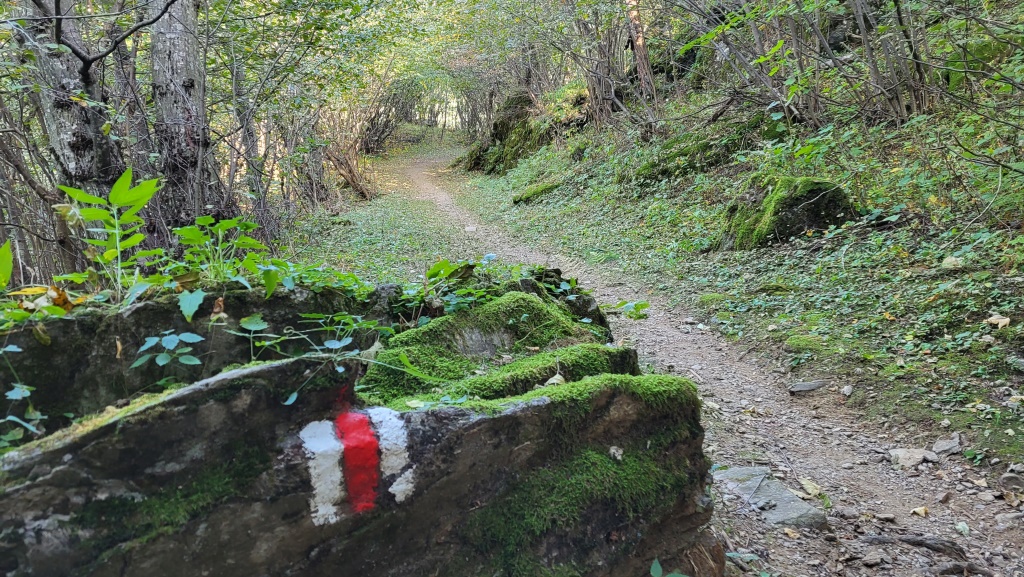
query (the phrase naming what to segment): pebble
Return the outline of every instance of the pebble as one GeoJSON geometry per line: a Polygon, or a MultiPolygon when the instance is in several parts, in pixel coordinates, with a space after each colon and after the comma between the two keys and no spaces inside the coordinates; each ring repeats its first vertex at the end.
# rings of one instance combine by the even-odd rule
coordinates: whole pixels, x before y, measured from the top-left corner
{"type": "Polygon", "coordinates": [[[875,515],[875,518],[881,521],[891,522],[895,522],[896,518],[895,514],[887,513],[880,513],[875,515]]]}
{"type": "Polygon", "coordinates": [[[882,555],[878,550],[869,550],[864,556],[861,560],[862,564],[867,567],[873,567],[877,566],[881,564],[883,560],[882,555]]]}
{"type": "Polygon", "coordinates": [[[1014,473],[1004,473],[999,480],[999,484],[1004,490],[1016,492],[1024,492],[1024,477],[1014,473]]]}
{"type": "Polygon", "coordinates": [[[937,495],[935,499],[936,502],[944,504],[948,503],[951,499],[953,495],[951,491],[947,491],[937,495]]]}

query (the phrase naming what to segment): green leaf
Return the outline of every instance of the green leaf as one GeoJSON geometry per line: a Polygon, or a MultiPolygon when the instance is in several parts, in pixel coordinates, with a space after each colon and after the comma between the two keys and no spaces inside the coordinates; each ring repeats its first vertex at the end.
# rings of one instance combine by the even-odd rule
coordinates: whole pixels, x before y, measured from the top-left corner
{"type": "Polygon", "coordinates": [[[215,221],[214,217],[207,215],[196,218],[195,222],[197,225],[208,226],[214,223],[215,221]]]}
{"type": "Polygon", "coordinates": [[[26,422],[12,415],[8,415],[4,420],[14,422],[19,424],[26,429],[35,434],[39,434],[39,430],[33,426],[26,422]]]}
{"type": "Polygon", "coordinates": [[[239,323],[240,326],[245,329],[254,332],[258,332],[269,328],[269,324],[264,321],[261,314],[257,312],[257,314],[242,318],[239,323]]]}
{"type": "Polygon", "coordinates": [[[343,347],[351,343],[353,338],[347,337],[341,340],[328,340],[324,342],[324,347],[333,350],[341,349],[343,347]]]}
{"type": "Polygon", "coordinates": [[[171,351],[175,349],[179,345],[180,341],[178,336],[173,334],[165,335],[161,340],[161,345],[167,350],[171,351]]]}
{"type": "Polygon", "coordinates": [[[3,289],[7,287],[11,279],[13,272],[13,252],[12,252],[10,240],[7,240],[0,248],[0,289],[3,289]]]}
{"type": "Polygon", "coordinates": [[[298,396],[298,392],[296,391],[291,393],[287,399],[283,402],[283,405],[287,405],[285,406],[291,405],[296,401],[298,396]]]}
{"type": "Polygon", "coordinates": [[[194,356],[185,354],[187,355],[182,355],[177,358],[178,362],[185,365],[202,365],[201,360],[194,356]]]}
{"type": "Polygon", "coordinates": [[[158,337],[147,337],[144,344],[139,350],[140,353],[151,348],[157,344],[161,339],[158,337]]]}
{"type": "Polygon", "coordinates": [[[31,389],[20,384],[14,384],[12,389],[6,393],[5,397],[10,400],[15,401],[27,398],[31,395],[31,389]]]}
{"type": "Polygon", "coordinates": [[[102,198],[89,194],[79,189],[63,186],[58,186],[58,188],[67,194],[72,199],[80,202],[104,206],[108,204],[106,200],[102,198]]]}
{"type": "Polygon", "coordinates": [[[150,360],[154,356],[151,354],[146,354],[139,357],[129,368],[133,369],[141,366],[150,360]]]}
{"type": "Polygon", "coordinates": [[[152,286],[152,284],[144,281],[139,281],[131,287],[126,295],[125,299],[122,303],[122,307],[126,307],[129,305],[148,289],[152,286]]]}
{"type": "Polygon", "coordinates": [[[114,216],[107,210],[93,207],[80,208],[79,213],[84,220],[112,221],[114,216]]]}
{"type": "Polygon", "coordinates": [[[194,291],[190,291],[186,290],[179,294],[178,300],[179,308],[188,322],[191,322],[194,315],[202,303],[206,293],[199,288],[194,291]]]}
{"type": "Polygon", "coordinates": [[[140,233],[137,233],[126,239],[121,242],[121,250],[125,250],[136,246],[145,240],[146,236],[140,233]]]}
{"type": "Polygon", "coordinates": [[[262,277],[266,291],[266,298],[270,298],[274,292],[279,281],[279,274],[277,270],[271,269],[265,269],[262,273],[262,277]]]}
{"type": "Polygon", "coordinates": [[[663,573],[663,569],[658,559],[655,559],[651,566],[650,573],[651,577],[662,577],[663,573]]]}
{"type": "Polygon", "coordinates": [[[412,365],[405,352],[399,354],[399,360],[405,367],[405,372],[424,380],[436,382],[445,382],[445,380],[428,375],[417,369],[412,365]]]}
{"type": "Polygon", "coordinates": [[[197,334],[189,332],[179,333],[178,337],[182,342],[192,344],[200,342],[206,339],[205,338],[197,334]]]}
{"type": "Polygon", "coordinates": [[[109,202],[115,206],[127,206],[132,203],[124,201],[128,196],[132,180],[132,171],[129,167],[118,179],[113,186],[109,195],[109,202]]]}
{"type": "Polygon", "coordinates": [[[155,361],[158,366],[164,366],[171,362],[173,358],[169,353],[164,352],[157,355],[155,361]]]}

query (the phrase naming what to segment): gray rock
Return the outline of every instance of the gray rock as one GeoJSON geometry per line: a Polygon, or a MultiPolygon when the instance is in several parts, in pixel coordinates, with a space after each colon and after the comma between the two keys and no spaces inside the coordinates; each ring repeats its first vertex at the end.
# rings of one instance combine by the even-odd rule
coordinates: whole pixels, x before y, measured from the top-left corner
{"type": "Polygon", "coordinates": [[[879,550],[873,549],[867,552],[864,556],[861,561],[864,566],[869,567],[875,567],[879,565],[883,562],[883,555],[879,550]]]}
{"type": "Polygon", "coordinates": [[[808,392],[822,388],[830,384],[830,382],[826,380],[816,380],[812,381],[802,382],[795,383],[788,388],[788,390],[791,394],[795,393],[808,392]]]}
{"type": "Polygon", "coordinates": [[[845,385],[841,390],[841,394],[846,397],[850,397],[853,393],[855,388],[851,385],[845,385]]]}
{"type": "Polygon", "coordinates": [[[1015,473],[1004,473],[999,480],[999,484],[1004,490],[1016,492],[1024,492],[1024,477],[1015,473]]]}
{"type": "Polygon", "coordinates": [[[1013,513],[1007,513],[999,514],[995,515],[995,519],[998,525],[1009,525],[1014,524],[1018,522],[1022,519],[1024,519],[1024,513],[1018,512],[1013,513]]]}
{"type": "Polygon", "coordinates": [[[823,528],[828,524],[824,512],[810,505],[795,495],[780,482],[772,477],[769,467],[732,467],[714,472],[714,479],[728,492],[736,495],[748,503],[761,503],[773,500],[776,506],[761,513],[769,523],[794,527],[823,528]]]}
{"type": "Polygon", "coordinates": [[[939,439],[933,444],[932,451],[938,455],[946,455],[955,453],[960,451],[961,445],[961,441],[959,433],[953,433],[952,437],[948,439],[939,439]]]}
{"type": "Polygon", "coordinates": [[[937,462],[939,459],[937,453],[923,449],[890,449],[889,452],[892,462],[902,467],[907,468],[915,467],[925,461],[932,462],[937,462]]]}

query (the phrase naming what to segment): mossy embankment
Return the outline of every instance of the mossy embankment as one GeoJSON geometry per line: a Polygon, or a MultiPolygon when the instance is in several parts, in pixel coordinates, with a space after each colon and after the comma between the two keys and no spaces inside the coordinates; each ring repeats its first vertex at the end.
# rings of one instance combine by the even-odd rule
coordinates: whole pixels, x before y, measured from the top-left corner
{"type": "MultiPolygon", "coordinates": [[[[729,121],[667,128],[665,136],[650,143],[611,131],[582,130],[525,158],[502,178],[476,177],[464,186],[459,202],[489,221],[597,266],[615,267],[661,293],[666,300],[704,312],[711,325],[727,337],[754,344],[798,378],[826,375],[855,386],[847,403],[878,417],[930,427],[947,418],[969,434],[973,449],[1006,458],[1021,454],[1024,428],[1024,332],[1018,318],[1024,306],[1024,250],[1019,231],[1003,226],[1009,221],[989,217],[961,218],[981,209],[973,197],[948,183],[938,164],[970,174],[971,163],[920,150],[920,143],[959,121],[954,114],[941,114],[900,128],[854,127],[846,131],[785,125],[775,134],[751,132],[743,119],[758,117],[756,109],[736,110],[729,121]],[[779,217],[811,200],[825,200],[830,213],[825,220],[780,223],[779,217]],[[738,127],[746,127],[743,143],[709,163],[709,150],[686,150],[686,146],[736,141],[738,127]],[[559,187],[527,203],[513,203],[512,198],[537,185],[557,180],[559,187]],[[1009,326],[987,321],[997,315],[1010,319],[1009,326]]],[[[698,95],[692,103],[668,103],[680,116],[703,105],[698,95]]],[[[988,190],[998,183],[978,180],[988,190]]]]}

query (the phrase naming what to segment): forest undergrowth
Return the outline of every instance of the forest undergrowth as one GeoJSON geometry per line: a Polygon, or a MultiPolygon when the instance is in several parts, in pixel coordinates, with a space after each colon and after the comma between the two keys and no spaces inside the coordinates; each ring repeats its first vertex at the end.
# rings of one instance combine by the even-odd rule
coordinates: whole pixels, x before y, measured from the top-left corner
{"type": "MultiPolygon", "coordinates": [[[[747,130],[742,120],[706,126],[696,132],[684,125],[654,143],[642,143],[636,135],[582,130],[542,148],[502,176],[478,176],[464,186],[460,201],[489,222],[498,223],[522,237],[539,239],[566,255],[633,276],[683,308],[698,311],[726,337],[780,358],[795,379],[830,378],[841,387],[853,386],[845,402],[879,420],[911,421],[975,432],[981,443],[967,457],[978,462],[995,455],[1014,457],[1024,451],[1021,375],[1024,371],[1023,334],[1018,316],[1024,302],[1024,244],[998,210],[1008,198],[989,199],[984,218],[969,221],[962,214],[977,208],[981,198],[956,198],[942,185],[956,174],[970,174],[968,163],[929,143],[954,129],[955,115],[938,124],[922,119],[896,131],[851,128],[840,134],[831,126],[810,135],[750,138],[729,154],[701,165],[665,164],[680,142],[728,142],[730,130],[747,130]],[[731,201],[748,192],[752,180],[766,174],[824,177],[855,193],[860,210],[843,226],[811,231],[792,239],[777,239],[767,247],[743,251],[717,250],[731,201]],[[523,203],[517,196],[544,184],[549,189],[523,203]]],[[[1019,190],[1002,191],[1013,199],[1019,190]]]]}

